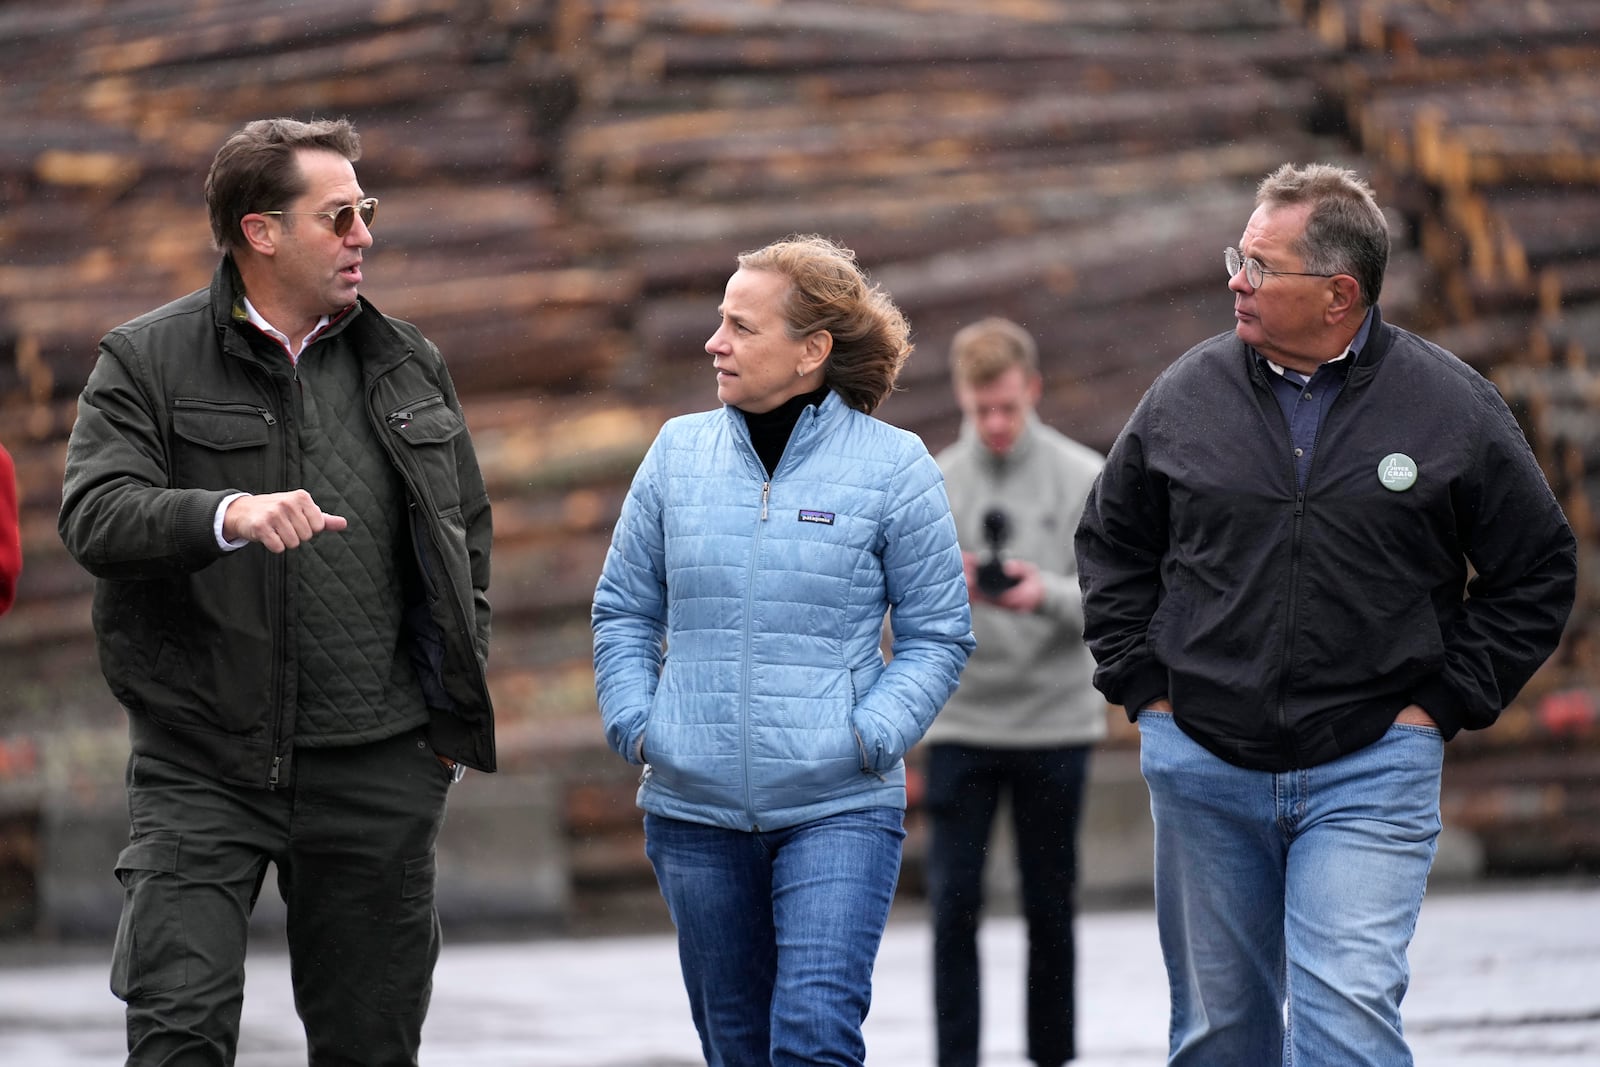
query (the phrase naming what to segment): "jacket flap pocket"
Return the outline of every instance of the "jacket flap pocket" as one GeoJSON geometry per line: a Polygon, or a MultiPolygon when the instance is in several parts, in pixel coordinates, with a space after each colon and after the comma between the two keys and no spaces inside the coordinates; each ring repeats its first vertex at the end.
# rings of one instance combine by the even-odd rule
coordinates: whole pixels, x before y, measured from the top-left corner
{"type": "Polygon", "coordinates": [[[180,437],[195,444],[222,451],[266,446],[269,440],[269,427],[265,417],[258,411],[228,411],[179,408],[173,411],[173,430],[180,437]]]}
{"type": "Polygon", "coordinates": [[[152,832],[133,841],[122,850],[116,862],[116,871],[132,870],[170,872],[177,870],[180,834],[168,832],[152,832]]]}
{"type": "Polygon", "coordinates": [[[462,418],[444,403],[442,397],[431,397],[423,400],[402,411],[389,415],[389,427],[402,439],[414,444],[441,444],[453,439],[466,428],[462,418]]]}

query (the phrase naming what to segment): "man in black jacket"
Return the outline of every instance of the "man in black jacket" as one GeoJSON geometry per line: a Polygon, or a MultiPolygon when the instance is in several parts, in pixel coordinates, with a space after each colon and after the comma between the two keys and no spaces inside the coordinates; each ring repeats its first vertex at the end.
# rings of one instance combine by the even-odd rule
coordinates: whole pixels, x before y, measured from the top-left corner
{"type": "Polygon", "coordinates": [[[1398,1010],[1408,982],[1406,956],[1436,845],[1443,744],[1460,730],[1489,726],[1556,646],[1575,596],[1575,540],[1516,423],[1492,385],[1449,353],[1384,321],[1376,304],[1388,255],[1387,225],[1368,187],[1349,170],[1284,166],[1264,180],[1239,247],[1225,250],[1236,329],[1197,345],[1158,377],[1115,442],[1076,535],[1088,643],[1097,660],[1096,685],[1137,722],[1155,824],[1157,916],[1171,990],[1171,1066],[1293,1063],[1298,1067],[1410,1064],[1398,1010]]]}
{"type": "Polygon", "coordinates": [[[113,959],[112,988],[127,1003],[128,1064],[232,1064],[237,1046],[248,919],[271,861],[286,904],[295,1000],[315,1064],[415,1064],[439,943],[434,906],[434,848],[449,786],[466,766],[494,770],[493,720],[486,680],[490,522],[488,499],[453,386],[436,349],[410,324],[384,316],[357,295],[377,204],[356,182],[359,139],[347,122],[276,119],[247,123],[218,150],[205,185],[212,232],[223,257],[210,286],[112,330],[102,341],[69,444],[60,531],[67,548],[96,578],[94,620],[104,674],[129,718],[132,751],[127,773],[131,834],[115,870],[126,891],[113,959]]]}

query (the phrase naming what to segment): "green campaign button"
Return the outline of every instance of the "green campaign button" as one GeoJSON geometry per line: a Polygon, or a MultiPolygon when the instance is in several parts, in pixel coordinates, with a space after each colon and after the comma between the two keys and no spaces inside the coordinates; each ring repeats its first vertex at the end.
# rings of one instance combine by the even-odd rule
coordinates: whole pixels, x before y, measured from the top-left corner
{"type": "Polygon", "coordinates": [[[1416,462],[1409,456],[1397,452],[1385,456],[1378,466],[1378,477],[1381,484],[1387,489],[1398,492],[1410,489],[1417,479],[1418,469],[1416,462]]]}

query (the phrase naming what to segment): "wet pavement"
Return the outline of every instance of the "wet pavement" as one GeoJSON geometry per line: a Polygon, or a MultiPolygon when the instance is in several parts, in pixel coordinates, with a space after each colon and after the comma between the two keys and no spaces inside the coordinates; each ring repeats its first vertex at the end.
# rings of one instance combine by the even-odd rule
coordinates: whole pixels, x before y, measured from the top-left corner
{"type": "MultiPolygon", "coordinates": [[[[1600,1064],[1600,880],[1430,892],[1411,951],[1413,978],[1403,1015],[1419,1067],[1562,1067],[1600,1064]]],[[[448,944],[440,963],[421,1061],[429,1067],[683,1067],[701,1062],[668,934],[448,944]]],[[[1081,1067],[1154,1067],[1162,1063],[1167,1002],[1152,913],[1142,909],[1086,913],[1079,922],[1081,1067]]],[[[79,949],[70,960],[12,958],[0,968],[0,1064],[38,1067],[98,1067],[122,1062],[121,1006],[106,989],[106,962],[79,949]]],[[[876,1067],[928,1067],[932,1061],[928,928],[914,908],[906,908],[891,923],[878,963],[873,1010],[867,1024],[868,1062],[876,1067]]],[[[238,1065],[242,1067],[286,1067],[304,1063],[304,1047],[290,997],[286,958],[268,941],[252,951],[238,1065]]],[[[984,1067],[1023,1067],[1021,1021],[1022,927],[1012,916],[987,921],[981,944],[986,969],[984,1067]]]]}

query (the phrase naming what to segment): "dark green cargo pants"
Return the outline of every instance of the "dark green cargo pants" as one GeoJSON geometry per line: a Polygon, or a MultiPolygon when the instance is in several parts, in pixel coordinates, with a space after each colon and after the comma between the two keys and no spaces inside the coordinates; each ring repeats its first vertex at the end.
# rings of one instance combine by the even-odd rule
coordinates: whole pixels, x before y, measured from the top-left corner
{"type": "Polygon", "coordinates": [[[116,864],[125,897],[113,958],[111,990],[127,1003],[128,1065],[230,1065],[234,1062],[242,1004],[248,920],[271,862],[276,865],[286,916],[295,1005],[304,1025],[312,1067],[414,1065],[440,943],[434,907],[434,845],[443,817],[450,776],[417,730],[363,746],[296,750],[289,782],[272,792],[231,787],[150,757],[133,756],[126,771],[132,838],[116,864]]]}

